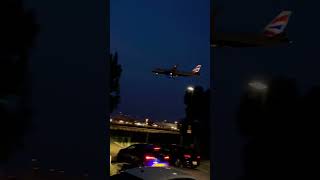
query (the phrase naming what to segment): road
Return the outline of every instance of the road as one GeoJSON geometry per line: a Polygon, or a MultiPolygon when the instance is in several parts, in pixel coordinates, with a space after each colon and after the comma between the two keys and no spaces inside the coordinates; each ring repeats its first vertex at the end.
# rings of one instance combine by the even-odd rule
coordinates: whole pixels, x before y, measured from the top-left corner
{"type": "Polygon", "coordinates": [[[210,161],[203,161],[200,165],[200,166],[195,169],[185,168],[181,168],[178,170],[182,171],[181,170],[185,173],[189,174],[194,177],[198,180],[210,180],[210,161]]]}
{"type": "MultiPolygon", "coordinates": [[[[179,168],[179,170],[184,172],[185,173],[195,177],[198,180],[210,180],[210,161],[206,160],[201,161],[201,162],[200,166],[195,169],[185,168],[179,168]]],[[[115,157],[119,150],[124,147],[122,147],[117,143],[114,142],[110,143],[110,154],[113,160],[115,160],[115,157]]],[[[111,164],[110,165],[110,176],[111,176],[118,173],[118,171],[122,168],[123,164],[119,163],[113,163],[111,164]]]]}
{"type": "MultiPolygon", "coordinates": [[[[210,161],[202,161],[200,165],[200,166],[195,169],[185,168],[179,168],[179,170],[194,177],[198,180],[210,180],[210,161]]],[[[113,175],[118,173],[118,170],[120,170],[123,164],[117,163],[112,163],[110,166],[110,175],[113,175]]]]}

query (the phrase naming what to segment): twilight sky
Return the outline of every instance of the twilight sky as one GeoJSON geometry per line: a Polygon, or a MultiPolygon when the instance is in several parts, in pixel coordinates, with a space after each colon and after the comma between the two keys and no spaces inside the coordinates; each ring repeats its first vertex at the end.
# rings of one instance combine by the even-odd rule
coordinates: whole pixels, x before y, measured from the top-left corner
{"type": "Polygon", "coordinates": [[[188,85],[200,85],[207,89],[210,85],[210,50],[209,46],[210,0],[199,1],[191,0],[164,0],[158,1],[140,0],[136,1],[126,0],[110,0],[110,7],[111,14],[110,19],[111,52],[117,51],[119,55],[119,61],[123,68],[123,73],[121,77],[121,104],[116,112],[121,112],[142,118],[147,117],[157,120],[174,120],[184,117],[184,109],[183,98],[185,90],[188,85]],[[156,76],[151,73],[152,69],[157,67],[162,68],[171,68],[174,64],[178,64],[181,70],[191,71],[198,64],[202,64],[201,75],[199,78],[182,78],[170,79],[165,76],[156,76]]]}

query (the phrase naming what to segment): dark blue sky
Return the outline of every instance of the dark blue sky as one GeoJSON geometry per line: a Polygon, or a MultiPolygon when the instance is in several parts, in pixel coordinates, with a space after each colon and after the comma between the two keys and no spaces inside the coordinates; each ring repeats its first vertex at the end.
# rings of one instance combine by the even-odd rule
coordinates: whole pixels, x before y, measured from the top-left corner
{"type": "Polygon", "coordinates": [[[137,1],[119,0],[110,0],[110,6],[111,13],[110,22],[111,52],[119,52],[119,61],[123,68],[123,73],[121,77],[121,103],[117,111],[140,117],[149,117],[156,120],[174,120],[184,117],[184,109],[183,98],[185,90],[188,85],[201,85],[206,88],[210,87],[210,50],[209,46],[210,0],[197,1],[193,0],[165,0],[157,1],[141,0],[137,1]],[[163,76],[158,77],[152,74],[151,70],[156,67],[165,68],[171,68],[174,64],[178,64],[181,70],[191,71],[198,64],[202,64],[201,74],[200,78],[178,78],[174,80],[163,76]]]}

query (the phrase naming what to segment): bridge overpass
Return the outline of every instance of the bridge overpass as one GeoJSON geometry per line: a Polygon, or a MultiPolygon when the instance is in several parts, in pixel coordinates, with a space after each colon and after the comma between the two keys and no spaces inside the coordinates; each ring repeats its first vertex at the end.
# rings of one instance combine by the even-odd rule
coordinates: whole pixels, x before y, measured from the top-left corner
{"type": "Polygon", "coordinates": [[[110,123],[110,130],[113,131],[127,131],[132,132],[147,133],[166,134],[173,134],[178,135],[180,134],[179,129],[173,129],[157,127],[149,126],[141,126],[132,124],[116,123],[110,123]]]}
{"type": "Polygon", "coordinates": [[[162,144],[171,143],[176,144],[180,143],[181,139],[180,134],[180,130],[172,128],[156,127],[145,125],[137,125],[133,123],[131,124],[123,122],[123,123],[114,122],[110,122],[110,154],[113,160],[115,158],[118,152],[122,148],[124,148],[137,143],[153,143],[158,144],[156,143],[162,144]]]}

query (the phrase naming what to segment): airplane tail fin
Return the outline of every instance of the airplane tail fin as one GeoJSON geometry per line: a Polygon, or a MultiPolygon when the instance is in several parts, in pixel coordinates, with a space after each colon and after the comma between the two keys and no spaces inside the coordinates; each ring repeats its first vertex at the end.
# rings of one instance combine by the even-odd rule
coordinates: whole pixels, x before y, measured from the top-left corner
{"type": "Polygon", "coordinates": [[[198,74],[202,66],[203,65],[197,65],[192,71],[193,74],[198,74]]]}
{"type": "Polygon", "coordinates": [[[286,28],[287,25],[289,21],[290,15],[293,13],[290,11],[282,11],[279,15],[274,18],[264,29],[263,34],[268,37],[273,37],[282,34],[286,28]]]}

